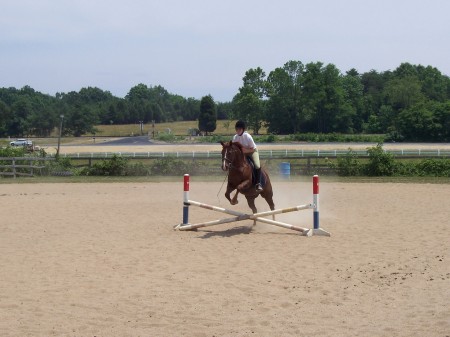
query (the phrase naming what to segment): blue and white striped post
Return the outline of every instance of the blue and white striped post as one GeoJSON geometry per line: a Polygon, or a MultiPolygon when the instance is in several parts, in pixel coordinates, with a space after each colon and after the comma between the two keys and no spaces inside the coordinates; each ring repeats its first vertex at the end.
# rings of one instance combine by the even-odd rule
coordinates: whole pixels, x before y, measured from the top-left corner
{"type": "Polygon", "coordinates": [[[313,212],[313,228],[315,229],[319,229],[319,176],[314,174],[313,179],[313,203],[314,207],[313,212]]]}
{"type": "Polygon", "coordinates": [[[183,220],[182,224],[187,226],[189,219],[189,177],[190,179],[189,174],[185,174],[184,177],[184,185],[183,206],[183,220]]]}
{"type": "Polygon", "coordinates": [[[330,236],[330,233],[320,228],[319,219],[319,176],[314,174],[313,179],[313,230],[313,234],[311,235],[315,235],[330,236]]]}

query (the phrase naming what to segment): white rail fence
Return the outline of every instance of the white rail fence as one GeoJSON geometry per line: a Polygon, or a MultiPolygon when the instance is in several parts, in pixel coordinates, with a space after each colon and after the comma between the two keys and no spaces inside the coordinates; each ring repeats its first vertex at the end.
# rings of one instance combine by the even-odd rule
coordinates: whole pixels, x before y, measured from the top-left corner
{"type": "MultiPolygon", "coordinates": [[[[200,159],[207,158],[221,158],[221,151],[191,151],[189,152],[85,152],[66,154],[61,154],[61,157],[72,158],[109,158],[115,155],[130,158],[162,158],[171,157],[187,159],[188,158],[200,159]]],[[[347,155],[350,150],[300,150],[285,149],[281,150],[259,150],[260,157],[266,159],[316,157],[335,157],[347,155]]],[[[384,150],[389,153],[396,157],[450,157],[450,150],[444,149],[398,149],[394,150],[384,150]]],[[[367,150],[351,150],[354,154],[361,157],[369,155],[367,150]]]]}

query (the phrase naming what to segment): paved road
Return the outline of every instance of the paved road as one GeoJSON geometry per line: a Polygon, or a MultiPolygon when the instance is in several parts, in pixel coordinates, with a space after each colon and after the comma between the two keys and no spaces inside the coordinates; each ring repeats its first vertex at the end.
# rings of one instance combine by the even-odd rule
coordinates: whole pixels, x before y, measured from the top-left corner
{"type": "Polygon", "coordinates": [[[136,136],[134,137],[125,137],[109,141],[105,141],[96,143],[95,144],[91,144],[89,145],[96,146],[134,146],[151,145],[155,145],[152,141],[148,139],[148,136],[136,136]]]}

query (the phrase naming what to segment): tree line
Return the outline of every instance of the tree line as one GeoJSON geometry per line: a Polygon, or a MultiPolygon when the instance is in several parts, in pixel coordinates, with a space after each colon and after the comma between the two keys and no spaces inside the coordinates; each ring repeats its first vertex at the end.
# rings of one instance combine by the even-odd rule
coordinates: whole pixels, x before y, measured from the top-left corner
{"type": "MultiPolygon", "coordinates": [[[[95,125],[147,123],[153,122],[157,123],[198,119],[200,108],[200,100],[193,98],[185,98],[179,95],[171,94],[161,86],[148,86],[141,83],[131,88],[124,98],[113,96],[109,91],[105,91],[95,87],[82,88],[79,92],[58,93],[54,96],[40,93],[28,86],[19,89],[13,88],[0,88],[0,137],[11,136],[49,136],[54,129],[59,126],[62,117],[64,121],[63,135],[80,136],[87,133],[95,133],[95,125]]],[[[227,113],[220,107],[228,105],[219,103],[214,107],[219,118],[223,119],[227,118],[227,113]]]]}
{"type": "Polygon", "coordinates": [[[154,86],[139,84],[131,88],[124,98],[116,97],[109,92],[95,87],[82,88],[79,92],[58,93],[54,96],[41,93],[28,86],[21,88],[0,88],[0,137],[11,136],[49,136],[64,115],[63,134],[77,136],[95,132],[95,124],[124,124],[199,120],[200,131],[211,132],[215,130],[216,120],[233,119],[244,119],[256,135],[264,125],[271,134],[326,133],[366,133],[387,134],[392,140],[427,141],[445,142],[450,140],[450,78],[433,67],[403,63],[393,71],[378,72],[374,70],[360,74],[354,68],[343,74],[335,65],[316,62],[305,64],[299,61],[291,61],[267,73],[259,67],[246,71],[242,85],[230,102],[215,102],[209,94],[200,99],[183,97],[169,92],[160,85],[154,86]]]}
{"type": "Polygon", "coordinates": [[[450,141],[450,79],[434,67],[403,63],[393,71],[378,72],[374,70],[361,74],[352,69],[343,74],[332,64],[325,65],[319,62],[304,64],[299,61],[289,61],[284,66],[271,71],[268,76],[261,68],[250,69],[245,73],[242,86],[233,100],[238,117],[246,120],[256,134],[264,123],[272,134],[292,134],[309,132],[318,133],[365,133],[388,134],[392,140],[429,141],[450,141]]]}

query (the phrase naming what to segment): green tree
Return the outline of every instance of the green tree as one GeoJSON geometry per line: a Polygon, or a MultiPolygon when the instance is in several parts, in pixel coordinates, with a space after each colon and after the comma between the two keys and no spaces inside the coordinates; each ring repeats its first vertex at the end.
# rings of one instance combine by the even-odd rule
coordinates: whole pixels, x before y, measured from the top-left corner
{"type": "Polygon", "coordinates": [[[108,91],[104,91],[99,88],[95,87],[89,87],[80,89],[78,94],[79,96],[79,101],[84,104],[100,104],[108,101],[112,99],[113,98],[112,94],[108,91]]]}
{"type": "Polygon", "coordinates": [[[199,130],[206,133],[215,131],[217,119],[215,103],[211,95],[207,95],[209,96],[205,96],[201,99],[200,106],[200,112],[199,116],[198,125],[199,130]]]}
{"type": "Polygon", "coordinates": [[[252,129],[255,134],[258,134],[265,116],[264,105],[263,99],[266,93],[266,88],[265,73],[259,66],[258,68],[247,70],[243,79],[243,86],[239,88],[239,93],[233,98],[234,108],[234,118],[241,119],[246,121],[249,129],[252,129]]]}
{"type": "Polygon", "coordinates": [[[311,63],[306,64],[304,72],[303,88],[304,98],[304,112],[310,117],[305,125],[304,130],[310,132],[323,132],[320,127],[319,124],[320,105],[325,101],[326,96],[322,71],[323,63],[319,62],[311,63]]]}
{"type": "Polygon", "coordinates": [[[346,102],[350,105],[354,113],[353,123],[354,131],[358,132],[362,132],[365,124],[368,120],[368,115],[365,108],[364,103],[364,97],[363,95],[364,87],[361,80],[361,77],[355,69],[352,69],[346,73],[342,80],[343,87],[345,92],[345,98],[346,102]]]}
{"type": "Polygon", "coordinates": [[[269,99],[267,105],[267,113],[266,113],[269,132],[285,134],[299,132],[303,123],[311,118],[311,111],[304,107],[304,65],[299,61],[289,61],[281,68],[277,68],[269,74],[267,81],[267,90],[269,99]]]}
{"type": "Polygon", "coordinates": [[[7,105],[1,100],[0,101],[0,137],[5,137],[7,134],[8,127],[8,123],[10,119],[9,113],[9,109],[7,105]]]}
{"type": "Polygon", "coordinates": [[[31,102],[28,98],[23,96],[19,96],[17,100],[12,104],[11,109],[11,118],[8,129],[8,134],[14,136],[22,136],[27,135],[30,127],[28,120],[27,120],[32,111],[32,107],[31,102]]]}
{"type": "Polygon", "coordinates": [[[63,123],[63,134],[68,135],[72,135],[78,137],[86,133],[95,133],[95,126],[97,122],[97,116],[90,111],[88,107],[84,106],[79,107],[70,107],[64,115],[63,123]]]}
{"type": "Polygon", "coordinates": [[[387,80],[390,76],[390,73],[379,73],[374,70],[361,74],[361,82],[363,86],[364,105],[364,109],[369,119],[372,115],[372,119],[377,118],[380,107],[384,104],[384,96],[383,91],[387,80]]]}
{"type": "Polygon", "coordinates": [[[45,137],[49,137],[54,128],[57,122],[56,114],[52,107],[48,107],[40,111],[34,111],[27,117],[28,125],[30,125],[29,130],[30,134],[37,136],[45,137]]]}
{"type": "Polygon", "coordinates": [[[194,98],[188,98],[185,102],[183,112],[183,119],[189,121],[197,120],[199,115],[200,107],[200,101],[194,98]]]}
{"type": "Polygon", "coordinates": [[[406,76],[401,78],[395,78],[387,82],[384,92],[387,102],[392,106],[394,110],[399,111],[402,109],[408,108],[416,104],[420,101],[424,101],[424,97],[421,91],[421,85],[417,77],[414,76],[410,77],[406,76]]]}
{"type": "Polygon", "coordinates": [[[420,65],[417,68],[417,76],[421,84],[421,88],[422,92],[428,99],[436,101],[443,102],[448,99],[447,92],[450,88],[448,88],[448,82],[446,76],[443,76],[441,72],[437,69],[433,67],[429,66],[425,67],[420,65]]]}
{"type": "Polygon", "coordinates": [[[323,70],[324,82],[326,96],[324,101],[321,105],[320,113],[321,121],[319,118],[319,132],[331,132],[352,133],[354,132],[353,121],[356,114],[356,110],[351,105],[350,101],[346,100],[346,92],[343,85],[343,78],[338,68],[332,64],[327,64],[323,70]]]}
{"type": "Polygon", "coordinates": [[[231,117],[233,109],[233,105],[232,102],[218,102],[217,105],[217,116],[218,120],[223,120],[228,119],[231,117]]]}
{"type": "Polygon", "coordinates": [[[429,101],[427,102],[423,102],[404,110],[399,115],[399,132],[404,136],[406,140],[413,141],[450,141],[450,101],[445,103],[429,101]]]}
{"type": "MultiPolygon", "coordinates": [[[[149,88],[144,84],[141,83],[131,88],[127,95],[125,97],[128,107],[128,119],[125,121],[128,123],[135,123],[143,119],[145,113],[146,107],[146,103],[151,102],[151,94],[149,88]]],[[[161,119],[158,119],[157,122],[161,122],[161,119]]]]}
{"type": "Polygon", "coordinates": [[[400,112],[398,120],[398,127],[399,131],[407,140],[414,141],[427,141],[432,140],[437,133],[437,127],[436,122],[432,111],[428,108],[426,104],[422,103],[412,107],[407,108],[400,112]]]}
{"type": "Polygon", "coordinates": [[[391,105],[382,105],[379,109],[379,114],[374,114],[370,116],[368,124],[367,131],[371,133],[385,133],[391,129],[395,129],[395,122],[397,118],[397,114],[391,105]]]}
{"type": "Polygon", "coordinates": [[[417,77],[418,73],[417,68],[413,65],[407,62],[405,62],[400,64],[393,72],[393,76],[397,78],[406,78],[417,77]]]}
{"type": "MultiPolygon", "coordinates": [[[[159,109],[161,113],[161,121],[168,122],[174,121],[177,119],[173,113],[173,107],[170,100],[172,96],[164,87],[158,85],[156,86],[152,86],[149,88],[150,98],[151,102],[157,110],[159,109]]],[[[145,118],[142,119],[145,120],[145,118]]]]}
{"type": "Polygon", "coordinates": [[[355,112],[345,99],[345,92],[342,79],[340,72],[333,64],[329,64],[324,67],[322,63],[311,63],[306,65],[305,70],[303,91],[305,96],[305,108],[312,117],[309,126],[309,131],[324,133],[335,132],[352,132],[353,124],[353,119],[355,112]]]}
{"type": "Polygon", "coordinates": [[[253,93],[249,92],[247,93],[238,95],[235,101],[234,106],[236,111],[238,111],[238,119],[244,120],[248,126],[248,128],[253,130],[254,134],[258,134],[260,129],[262,125],[262,120],[263,102],[253,93]]]}

